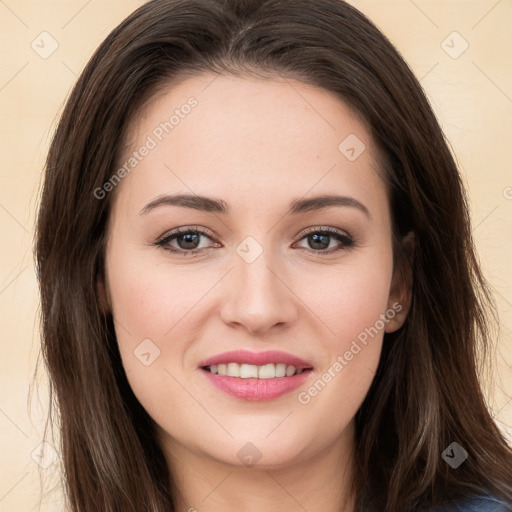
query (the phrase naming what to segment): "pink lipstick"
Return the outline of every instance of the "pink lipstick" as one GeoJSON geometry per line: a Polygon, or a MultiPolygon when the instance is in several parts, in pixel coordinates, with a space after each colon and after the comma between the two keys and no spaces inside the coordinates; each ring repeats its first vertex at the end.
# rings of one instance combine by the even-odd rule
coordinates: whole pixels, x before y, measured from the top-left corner
{"type": "Polygon", "coordinates": [[[199,365],[202,372],[215,387],[232,396],[245,400],[260,401],[271,400],[283,395],[297,388],[311,375],[312,365],[308,362],[296,356],[279,351],[252,352],[244,350],[238,350],[220,354],[202,361],[199,365]]]}

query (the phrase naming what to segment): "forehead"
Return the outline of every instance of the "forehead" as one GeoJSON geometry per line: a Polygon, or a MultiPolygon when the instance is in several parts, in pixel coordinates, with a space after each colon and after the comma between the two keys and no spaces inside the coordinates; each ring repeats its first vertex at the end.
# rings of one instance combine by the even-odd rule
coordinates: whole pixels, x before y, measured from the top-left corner
{"type": "Polygon", "coordinates": [[[327,90],[288,79],[268,80],[204,74],[183,80],[162,90],[147,102],[130,124],[125,146],[117,166],[125,165],[142,146],[150,147],[122,183],[123,187],[132,185],[142,195],[173,192],[177,190],[195,193],[209,193],[221,197],[235,189],[247,199],[268,199],[269,187],[295,196],[332,191],[333,187],[369,196],[383,193],[384,186],[378,175],[377,150],[364,124],[338,96],[327,90]]]}

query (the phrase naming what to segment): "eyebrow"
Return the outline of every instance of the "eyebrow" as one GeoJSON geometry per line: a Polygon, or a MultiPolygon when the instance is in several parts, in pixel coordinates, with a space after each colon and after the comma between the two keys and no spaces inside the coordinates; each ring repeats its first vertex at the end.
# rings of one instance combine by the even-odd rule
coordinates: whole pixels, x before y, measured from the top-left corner
{"type": "MultiPolygon", "coordinates": [[[[206,212],[225,214],[229,214],[231,209],[225,201],[204,196],[187,194],[177,194],[173,195],[163,195],[156,198],[144,206],[139,215],[144,215],[158,207],[166,205],[190,208],[206,212]]],[[[362,212],[369,218],[371,218],[371,214],[366,206],[356,199],[350,196],[330,195],[326,195],[328,194],[305,199],[301,198],[292,200],[287,214],[295,215],[307,212],[316,211],[332,207],[350,207],[358,209],[362,212]]]]}

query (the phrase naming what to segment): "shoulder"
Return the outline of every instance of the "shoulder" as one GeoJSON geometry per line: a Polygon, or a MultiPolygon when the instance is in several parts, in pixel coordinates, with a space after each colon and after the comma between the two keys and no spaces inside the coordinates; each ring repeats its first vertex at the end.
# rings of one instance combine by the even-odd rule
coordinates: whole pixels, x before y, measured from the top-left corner
{"type": "Polygon", "coordinates": [[[481,496],[464,499],[453,504],[434,509],[432,512],[512,512],[512,508],[497,498],[487,495],[485,496],[481,496]]]}

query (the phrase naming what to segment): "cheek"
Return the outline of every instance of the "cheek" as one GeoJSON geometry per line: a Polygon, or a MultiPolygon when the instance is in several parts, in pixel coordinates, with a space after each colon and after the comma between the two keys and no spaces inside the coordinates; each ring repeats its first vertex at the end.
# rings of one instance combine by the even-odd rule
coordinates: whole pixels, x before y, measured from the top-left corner
{"type": "Polygon", "coordinates": [[[300,296],[307,297],[306,303],[322,322],[324,326],[325,340],[330,340],[329,345],[339,351],[345,351],[352,341],[360,334],[373,327],[378,321],[377,328],[382,331],[382,322],[378,322],[381,314],[385,314],[388,304],[392,270],[392,253],[384,245],[382,251],[375,251],[375,256],[365,257],[346,265],[342,265],[335,271],[328,269],[317,273],[314,280],[316,287],[311,285],[312,279],[308,283],[303,283],[304,288],[300,296]]]}
{"type": "Polygon", "coordinates": [[[310,307],[321,320],[323,334],[316,342],[320,350],[326,350],[316,384],[305,390],[298,398],[299,402],[311,411],[334,406],[340,411],[344,411],[346,416],[340,415],[334,429],[352,416],[360,406],[373,380],[379,361],[386,320],[395,317],[395,311],[388,302],[392,271],[392,256],[391,249],[382,244],[382,250],[375,252],[353,264],[341,267],[334,278],[331,268],[330,275],[323,278],[319,275],[316,280],[320,287],[315,290],[308,301],[310,307]]]}
{"type": "MultiPolygon", "coordinates": [[[[190,277],[194,275],[176,271],[170,275],[169,267],[156,264],[148,264],[148,258],[141,252],[126,250],[118,250],[114,242],[110,252],[107,256],[108,284],[115,321],[116,336],[124,369],[133,392],[148,412],[158,409],[163,396],[168,405],[173,405],[180,399],[181,393],[171,394],[169,390],[179,387],[173,379],[174,368],[181,366],[189,339],[195,335],[190,319],[194,317],[194,305],[201,296],[197,288],[200,284],[192,285],[190,277]]],[[[207,280],[201,286],[213,286],[207,280]]]]}
{"type": "MultiPolygon", "coordinates": [[[[186,381],[180,368],[189,343],[187,340],[194,336],[194,328],[190,329],[191,308],[197,300],[197,294],[178,279],[171,285],[158,278],[158,269],[146,269],[133,273],[124,274],[131,277],[122,279],[112,295],[116,313],[116,335],[123,366],[130,386],[135,396],[150,416],[159,424],[165,425],[167,430],[172,431],[176,428],[169,415],[171,411],[182,411],[190,407],[190,400],[182,385],[186,385],[186,381]]],[[[119,268],[120,278],[123,274],[119,268]]]]}
{"type": "Polygon", "coordinates": [[[160,346],[165,339],[174,338],[174,333],[182,328],[193,315],[194,306],[206,289],[210,288],[215,282],[211,277],[211,273],[193,270],[193,265],[186,265],[186,269],[168,262],[164,256],[154,258],[157,250],[122,240],[123,232],[119,230],[120,236],[114,234],[107,254],[108,282],[120,345],[126,345],[133,348],[144,339],[149,338],[160,346]]]}
{"type": "MultiPolygon", "coordinates": [[[[382,276],[374,275],[370,272],[365,272],[364,275],[348,278],[341,284],[342,290],[336,292],[336,301],[330,301],[330,313],[328,318],[332,325],[337,339],[341,341],[339,348],[343,349],[346,343],[356,338],[362,333],[375,326],[381,314],[385,313],[387,308],[389,291],[389,281],[382,276]],[[334,309],[333,302],[337,305],[334,309]]],[[[379,323],[377,327],[383,328],[379,323]]]]}

